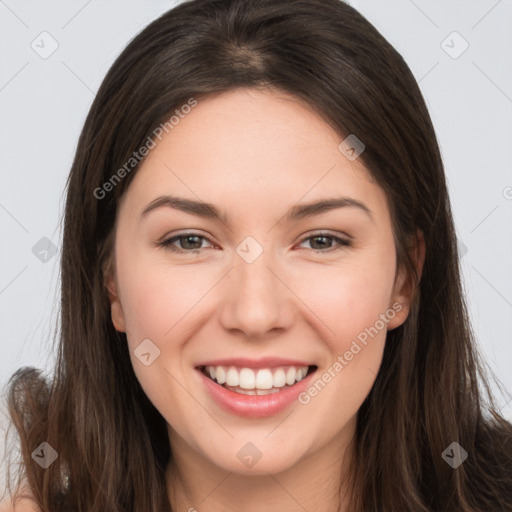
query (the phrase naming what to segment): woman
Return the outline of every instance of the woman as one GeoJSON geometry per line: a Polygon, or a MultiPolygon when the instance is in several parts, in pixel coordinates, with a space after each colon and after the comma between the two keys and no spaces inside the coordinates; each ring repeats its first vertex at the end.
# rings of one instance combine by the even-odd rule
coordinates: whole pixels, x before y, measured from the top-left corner
{"type": "Polygon", "coordinates": [[[504,511],[512,508],[512,426],[484,398],[478,386],[487,382],[475,346],[461,290],[454,229],[441,158],[429,114],[414,78],[402,58],[360,14],[339,0],[195,0],[183,3],[154,21],[127,46],[106,76],[86,120],[68,182],[62,261],[62,328],[57,369],[49,383],[34,369],[21,369],[11,378],[8,408],[20,437],[24,465],[12,493],[43,511],[279,510],[344,511],[504,511]]]}

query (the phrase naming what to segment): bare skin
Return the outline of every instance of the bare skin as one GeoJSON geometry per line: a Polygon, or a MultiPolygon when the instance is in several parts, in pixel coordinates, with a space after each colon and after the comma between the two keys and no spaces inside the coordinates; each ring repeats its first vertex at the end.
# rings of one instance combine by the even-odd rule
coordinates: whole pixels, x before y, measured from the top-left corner
{"type": "MultiPolygon", "coordinates": [[[[117,330],[127,333],[133,368],[148,397],[166,420],[174,459],[168,465],[166,479],[173,510],[269,512],[304,511],[331,512],[339,507],[338,486],[341,481],[342,511],[346,510],[347,487],[343,481],[349,464],[357,411],[370,391],[380,367],[387,332],[406,320],[414,287],[404,273],[395,274],[396,258],[390,215],[385,193],[371,178],[360,161],[350,161],[338,148],[343,138],[312,109],[282,91],[240,89],[204,99],[151,151],[121,201],[116,227],[114,274],[108,280],[113,322],[117,330]],[[385,314],[387,321],[315,397],[306,404],[297,401],[275,416],[253,419],[238,416],[220,408],[207,392],[195,366],[205,359],[276,356],[311,361],[320,377],[350,349],[360,333],[376,324],[385,314]],[[148,203],[165,194],[211,203],[231,218],[230,224],[165,207],[141,215],[148,203]],[[349,205],[300,219],[287,220],[284,215],[295,205],[344,196],[364,204],[369,211],[349,205]],[[160,349],[160,354],[149,367],[142,364],[133,351],[146,338],[160,349]],[[235,250],[250,235],[264,251],[250,264],[235,250]],[[236,454],[249,441],[262,453],[261,459],[249,469],[236,454]],[[198,237],[192,250],[183,238],[172,243],[178,253],[157,243],[189,232],[198,237]],[[329,236],[351,241],[347,247],[329,236]]],[[[425,249],[420,235],[416,256],[420,273],[425,249]]]]}
{"type": "Polygon", "coordinates": [[[34,497],[30,488],[25,479],[20,488],[16,502],[9,497],[3,500],[0,504],[0,512],[41,512],[41,509],[35,504],[34,497]]]}

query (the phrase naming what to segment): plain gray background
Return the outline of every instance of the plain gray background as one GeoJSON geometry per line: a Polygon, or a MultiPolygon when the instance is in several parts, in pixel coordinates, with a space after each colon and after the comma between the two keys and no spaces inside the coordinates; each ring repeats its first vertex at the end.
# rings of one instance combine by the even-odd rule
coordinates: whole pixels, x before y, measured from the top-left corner
{"type": "MultiPolygon", "coordinates": [[[[21,366],[35,366],[50,372],[53,362],[50,346],[58,316],[59,292],[60,221],[64,205],[64,188],[84,118],[106,71],[128,41],[148,23],[179,2],[159,0],[118,1],[100,0],[33,1],[0,0],[0,218],[1,234],[0,257],[0,385],[4,385],[13,372],[21,366]],[[51,240],[58,252],[44,263],[32,250],[44,236],[51,240]]],[[[363,13],[400,52],[418,80],[434,122],[443,155],[460,245],[461,264],[472,323],[484,356],[506,388],[497,398],[504,414],[512,421],[512,143],[512,0],[443,1],[414,0],[354,0],[349,2],[363,13]]],[[[0,421],[6,422],[0,409],[0,421]]]]}

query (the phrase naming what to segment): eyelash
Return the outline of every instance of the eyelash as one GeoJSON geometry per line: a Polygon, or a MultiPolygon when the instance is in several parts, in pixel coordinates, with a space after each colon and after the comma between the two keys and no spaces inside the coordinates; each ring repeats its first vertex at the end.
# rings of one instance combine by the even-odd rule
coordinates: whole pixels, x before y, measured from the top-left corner
{"type": "MultiPolygon", "coordinates": [[[[195,249],[189,250],[183,249],[179,249],[172,245],[176,241],[190,237],[194,237],[208,241],[211,245],[212,242],[205,236],[194,233],[184,233],[158,243],[157,246],[162,247],[176,253],[192,253],[197,254],[202,249],[195,249]]],[[[328,248],[327,250],[307,249],[309,252],[325,254],[339,250],[345,247],[351,247],[352,245],[350,240],[341,238],[328,233],[317,233],[303,239],[300,243],[315,238],[328,238],[335,241],[340,245],[336,248],[328,248]]]]}

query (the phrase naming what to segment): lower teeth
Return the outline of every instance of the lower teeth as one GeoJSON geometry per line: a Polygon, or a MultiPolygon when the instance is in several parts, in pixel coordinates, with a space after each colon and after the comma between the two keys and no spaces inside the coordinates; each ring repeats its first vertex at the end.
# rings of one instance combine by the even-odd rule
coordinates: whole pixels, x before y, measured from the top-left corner
{"type": "Polygon", "coordinates": [[[227,389],[234,392],[241,394],[250,395],[266,395],[279,392],[279,391],[292,386],[286,385],[282,388],[260,389],[244,389],[238,386],[232,387],[234,386],[229,386],[225,384],[221,385],[227,389]]]}

